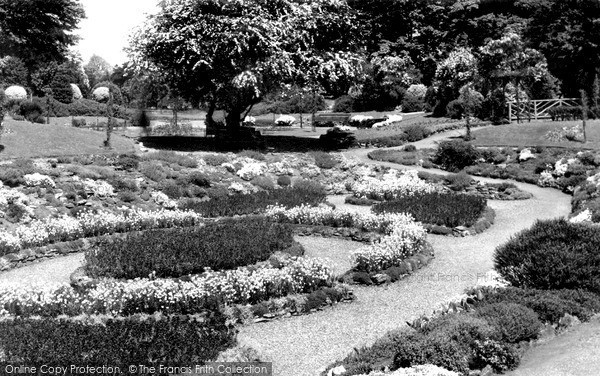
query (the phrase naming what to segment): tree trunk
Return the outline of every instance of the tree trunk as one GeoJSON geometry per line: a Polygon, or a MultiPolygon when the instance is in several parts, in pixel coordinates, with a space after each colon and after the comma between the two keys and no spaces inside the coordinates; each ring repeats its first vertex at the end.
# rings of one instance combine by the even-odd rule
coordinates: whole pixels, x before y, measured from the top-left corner
{"type": "Polygon", "coordinates": [[[517,114],[517,124],[520,124],[521,120],[520,119],[520,113],[521,109],[520,105],[519,86],[520,81],[517,77],[517,79],[515,79],[516,100],[517,114]]]}
{"type": "Polygon", "coordinates": [[[588,108],[586,95],[584,90],[580,90],[580,93],[582,105],[582,118],[583,138],[583,143],[587,143],[586,125],[588,108]]]}
{"type": "Polygon", "coordinates": [[[228,132],[232,133],[236,133],[239,131],[240,127],[240,117],[242,113],[241,109],[235,108],[228,111],[225,119],[228,132]]]}

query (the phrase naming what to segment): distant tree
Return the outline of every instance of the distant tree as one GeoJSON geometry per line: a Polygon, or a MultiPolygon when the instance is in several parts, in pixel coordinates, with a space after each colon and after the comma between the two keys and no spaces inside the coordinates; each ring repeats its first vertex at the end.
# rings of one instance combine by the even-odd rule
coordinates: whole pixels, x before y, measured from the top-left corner
{"type": "Polygon", "coordinates": [[[596,0],[521,0],[519,5],[533,14],[524,32],[527,44],[543,53],[548,63],[549,71],[561,81],[563,94],[568,97],[580,97],[579,89],[584,88],[590,97],[594,80],[600,66],[600,2],[596,0]]]}
{"type": "Polygon", "coordinates": [[[438,87],[437,94],[437,102],[433,112],[437,116],[445,115],[446,107],[450,101],[458,97],[460,88],[469,83],[473,82],[478,75],[478,61],[469,48],[459,47],[451,52],[448,56],[437,65],[435,76],[435,82],[438,87]]]}
{"type": "Polygon", "coordinates": [[[78,26],[79,21],[86,16],[80,2],[76,0],[0,0],[0,51],[5,54],[21,58],[30,71],[51,61],[63,61],[68,52],[68,47],[74,45],[78,38],[74,32],[78,26]]]}
{"type": "Polygon", "coordinates": [[[100,82],[109,80],[113,70],[112,66],[103,58],[99,56],[94,54],[90,58],[87,64],[84,65],[84,70],[88,77],[90,87],[93,88],[100,82]]]}
{"type": "Polygon", "coordinates": [[[138,67],[159,72],[176,94],[197,102],[207,102],[209,107],[207,122],[211,122],[215,107],[225,109],[227,126],[233,131],[239,129],[241,120],[254,103],[259,102],[264,95],[286,83],[315,87],[356,75],[360,70],[360,42],[358,25],[351,9],[343,2],[332,0],[295,1],[289,0],[259,0],[237,1],[207,0],[162,1],[160,11],[149,18],[142,29],[138,30],[131,41],[130,58],[138,67]]]}
{"type": "Polygon", "coordinates": [[[71,73],[70,69],[66,66],[61,64],[57,69],[50,83],[50,87],[52,91],[54,98],[60,102],[65,103],[71,103],[73,99],[73,92],[71,87],[71,83],[74,82],[74,78],[71,73]]]}
{"type": "Polygon", "coordinates": [[[27,86],[28,81],[28,71],[25,65],[21,59],[11,56],[6,56],[0,59],[0,86],[9,87],[7,86],[16,85],[27,86]]]}

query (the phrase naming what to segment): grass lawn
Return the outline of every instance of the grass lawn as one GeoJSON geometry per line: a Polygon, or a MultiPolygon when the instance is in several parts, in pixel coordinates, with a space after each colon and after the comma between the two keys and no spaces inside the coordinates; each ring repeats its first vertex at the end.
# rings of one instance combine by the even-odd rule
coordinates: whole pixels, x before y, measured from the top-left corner
{"type": "Polygon", "coordinates": [[[430,117],[423,113],[404,115],[402,122],[389,126],[378,128],[364,128],[355,130],[354,134],[358,141],[369,140],[375,138],[394,136],[403,133],[405,128],[411,125],[420,125],[433,131],[437,130],[439,127],[443,127],[446,125],[460,122],[460,121],[447,118],[438,118],[430,117]]]}
{"type": "Polygon", "coordinates": [[[51,125],[35,124],[25,121],[17,121],[10,119],[5,119],[4,123],[5,133],[1,135],[0,144],[4,146],[4,150],[0,154],[0,159],[21,158],[49,157],[65,155],[100,154],[126,153],[135,152],[135,144],[133,140],[114,134],[111,139],[112,149],[106,149],[102,146],[106,136],[105,132],[70,127],[70,121],[68,126],[60,125],[60,120],[51,119],[51,125]]]}
{"type": "Polygon", "coordinates": [[[546,134],[553,130],[559,130],[565,127],[572,127],[576,125],[581,125],[581,121],[556,122],[548,121],[504,125],[478,130],[474,132],[475,139],[472,143],[476,146],[543,146],[566,147],[581,148],[600,149],[600,120],[587,121],[587,131],[588,143],[570,141],[554,142],[546,138],[546,134]]]}

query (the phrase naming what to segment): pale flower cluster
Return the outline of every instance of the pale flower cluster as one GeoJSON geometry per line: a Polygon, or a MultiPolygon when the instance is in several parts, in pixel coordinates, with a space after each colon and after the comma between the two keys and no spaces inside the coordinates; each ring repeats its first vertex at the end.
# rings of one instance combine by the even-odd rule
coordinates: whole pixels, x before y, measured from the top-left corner
{"type": "Polygon", "coordinates": [[[573,223],[577,223],[592,222],[592,213],[589,209],[585,209],[585,210],[581,212],[575,216],[569,219],[569,222],[573,223]]]}
{"type": "Polygon", "coordinates": [[[54,181],[50,176],[37,173],[27,174],[23,176],[26,186],[36,186],[49,187],[53,188],[56,186],[54,181]]]}
{"type": "Polygon", "coordinates": [[[598,173],[594,175],[589,177],[585,180],[588,180],[586,181],[592,183],[596,185],[596,187],[600,187],[600,173],[598,173]]]}
{"type": "Polygon", "coordinates": [[[430,193],[436,191],[435,186],[419,178],[417,170],[412,170],[400,171],[392,169],[380,179],[370,177],[366,177],[357,182],[352,188],[355,197],[369,198],[377,200],[392,199],[413,195],[417,193],[430,193]]]}
{"type": "Polygon", "coordinates": [[[388,213],[383,214],[363,213],[335,210],[330,207],[311,207],[304,205],[289,209],[279,206],[272,206],[267,209],[266,216],[279,222],[309,225],[318,225],[336,227],[351,227],[366,231],[382,233],[386,235],[377,242],[359,249],[352,254],[355,268],[366,271],[374,271],[384,269],[391,266],[398,265],[401,261],[422,250],[425,245],[426,229],[408,214],[388,213]]]}
{"type": "Polygon", "coordinates": [[[9,206],[12,205],[18,206],[27,216],[33,216],[33,209],[29,205],[29,198],[24,194],[16,189],[12,189],[8,187],[4,187],[0,181],[0,215],[3,216],[5,211],[8,210],[9,206]]]}
{"type": "Polygon", "coordinates": [[[281,115],[275,120],[275,124],[278,126],[292,126],[293,124],[296,120],[294,117],[295,116],[287,115],[281,115]]]}
{"type": "Polygon", "coordinates": [[[255,268],[243,267],[239,269],[215,272],[210,270],[200,275],[195,275],[186,280],[140,278],[132,280],[102,280],[93,288],[79,292],[67,284],[29,286],[4,284],[0,288],[0,306],[13,313],[18,312],[22,315],[37,315],[57,311],[68,315],[89,314],[129,314],[152,307],[165,313],[175,313],[192,309],[202,309],[202,303],[208,298],[215,298],[226,304],[246,304],[290,294],[309,292],[323,286],[332,286],[333,274],[331,267],[319,259],[301,257],[287,260],[281,268],[266,266],[255,268]]]}
{"type": "Polygon", "coordinates": [[[407,368],[400,368],[392,372],[388,372],[374,371],[368,374],[362,374],[357,376],[460,376],[461,374],[430,364],[426,364],[424,365],[418,365],[407,368]]]}
{"type": "Polygon", "coordinates": [[[423,250],[425,245],[426,233],[426,229],[419,223],[415,222],[407,215],[393,222],[393,230],[389,235],[382,238],[377,242],[365,247],[360,248],[352,253],[351,257],[355,268],[362,271],[371,272],[386,269],[392,266],[398,266],[400,262],[413,255],[423,250]]]}
{"type": "Polygon", "coordinates": [[[294,171],[291,165],[288,161],[280,161],[282,162],[278,162],[270,163],[268,166],[268,172],[274,174],[278,176],[283,175],[293,175],[294,171]]]}
{"type": "Polygon", "coordinates": [[[154,191],[151,193],[151,197],[155,203],[161,206],[166,209],[176,209],[177,207],[177,203],[176,201],[169,198],[165,193],[158,191],[154,191]]]}
{"type": "Polygon", "coordinates": [[[84,179],[82,182],[85,190],[92,192],[96,196],[103,197],[107,197],[115,195],[113,186],[106,181],[100,180],[84,179]]]}
{"type": "Polygon", "coordinates": [[[14,86],[10,86],[4,91],[5,97],[9,100],[23,100],[27,99],[27,92],[25,88],[21,86],[17,85],[12,85],[14,86]]]}
{"type": "Polygon", "coordinates": [[[264,175],[268,170],[267,164],[260,162],[253,162],[244,164],[242,168],[237,171],[237,175],[244,180],[248,181],[253,179],[254,177],[264,175]]]}
{"type": "Polygon", "coordinates": [[[349,120],[349,124],[351,124],[353,126],[357,127],[361,126],[361,124],[365,122],[373,119],[373,116],[372,116],[357,114],[358,115],[353,115],[349,120]]]}
{"type": "Polygon", "coordinates": [[[139,210],[132,210],[117,214],[109,212],[94,213],[90,212],[80,212],[76,218],[67,216],[34,221],[30,224],[17,227],[13,234],[5,233],[0,237],[0,250],[13,251],[30,247],[46,245],[53,242],[73,240],[83,237],[96,236],[120,232],[136,231],[157,228],[186,227],[200,224],[202,218],[199,214],[189,211],[170,211],[164,210],[151,212],[139,210]]]}
{"type": "Polygon", "coordinates": [[[404,119],[401,115],[387,114],[389,115],[385,115],[385,120],[377,123],[373,124],[372,128],[377,128],[392,125],[393,123],[400,122],[404,119]]]}

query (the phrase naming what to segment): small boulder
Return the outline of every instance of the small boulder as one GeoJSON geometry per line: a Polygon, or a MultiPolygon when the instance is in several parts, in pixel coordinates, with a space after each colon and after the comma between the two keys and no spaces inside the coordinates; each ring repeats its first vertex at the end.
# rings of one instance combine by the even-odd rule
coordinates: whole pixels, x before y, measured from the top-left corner
{"type": "Polygon", "coordinates": [[[559,320],[559,328],[563,329],[567,329],[577,325],[581,323],[581,322],[578,318],[567,313],[559,320]]]}
{"type": "Polygon", "coordinates": [[[372,280],[375,284],[380,285],[385,283],[389,283],[391,280],[390,276],[387,276],[389,275],[382,273],[378,273],[380,274],[376,274],[371,277],[372,280]]]}
{"type": "Polygon", "coordinates": [[[521,150],[521,151],[518,158],[519,161],[525,161],[536,158],[536,157],[531,151],[531,150],[526,148],[526,149],[521,150]]]}
{"type": "Polygon", "coordinates": [[[346,370],[344,366],[342,365],[335,367],[328,371],[327,376],[340,376],[345,374],[346,372],[346,370]]]}

